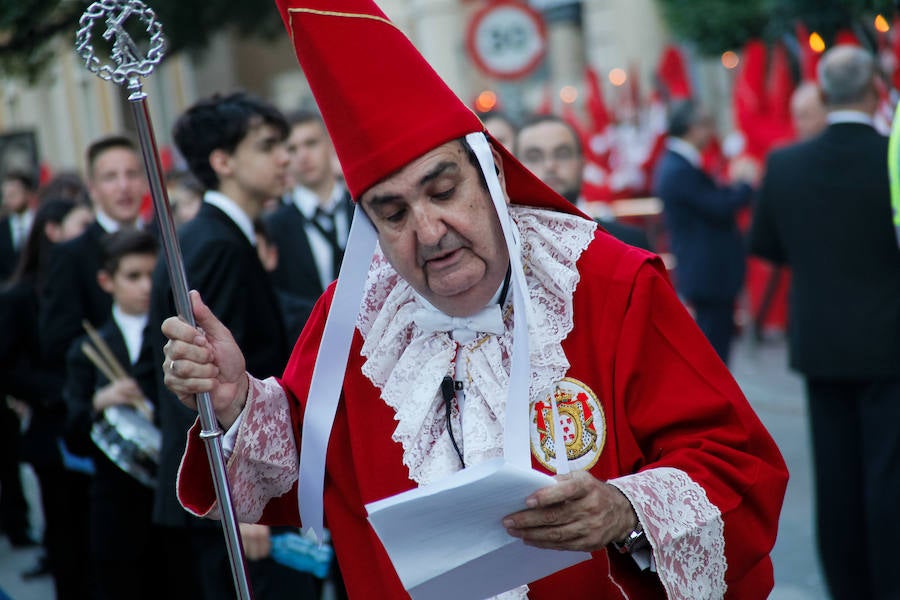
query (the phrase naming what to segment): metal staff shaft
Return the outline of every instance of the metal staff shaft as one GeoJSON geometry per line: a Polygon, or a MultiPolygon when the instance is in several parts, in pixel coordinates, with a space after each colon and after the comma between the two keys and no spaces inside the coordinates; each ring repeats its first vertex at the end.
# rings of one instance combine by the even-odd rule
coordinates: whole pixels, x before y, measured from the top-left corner
{"type": "MultiPolygon", "coordinates": [[[[143,159],[146,169],[155,211],[160,228],[168,273],[178,315],[192,326],[196,325],[189,297],[185,270],[166,189],[163,180],[163,173],[145,94],[135,79],[129,86],[129,100],[137,127],[143,159]]],[[[205,446],[221,515],[227,550],[232,573],[234,586],[240,600],[251,600],[252,596],[248,581],[238,524],[229,486],[222,445],[222,431],[218,424],[209,394],[204,392],[195,396],[202,428],[200,434],[205,446]]]]}
{"type": "MultiPolygon", "coordinates": [[[[159,223],[167,269],[178,315],[192,326],[196,325],[189,297],[185,271],[164,181],[158,150],[141,78],[149,75],[162,59],[165,45],[161,25],[153,11],[140,0],[99,0],[89,5],[80,20],[76,40],[76,51],[84,61],[86,68],[105,80],[126,86],[136,125],[155,212],[159,223]],[[94,53],[92,42],[92,29],[95,22],[104,19],[106,27],[102,37],[112,43],[111,64],[103,64],[94,53]],[[140,21],[150,38],[146,55],[141,55],[139,46],[127,31],[126,22],[132,17],[140,21]]],[[[204,442],[220,511],[235,591],[239,600],[253,600],[248,581],[235,510],[233,506],[222,447],[222,432],[216,420],[209,393],[202,393],[195,397],[202,429],[200,435],[204,442]]]]}

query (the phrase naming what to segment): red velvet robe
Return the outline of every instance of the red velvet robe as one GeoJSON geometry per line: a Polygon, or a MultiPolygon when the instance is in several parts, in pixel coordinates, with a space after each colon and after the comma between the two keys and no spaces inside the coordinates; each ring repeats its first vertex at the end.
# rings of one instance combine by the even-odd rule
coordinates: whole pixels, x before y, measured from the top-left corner
{"type": "MultiPolygon", "coordinates": [[[[723,523],[726,597],[747,600],[766,598],[773,585],[773,571],[769,553],[773,546],[788,473],[779,451],[729,373],[677,298],[659,261],[600,232],[577,262],[581,278],[573,298],[574,328],[562,345],[571,366],[567,374],[590,388],[601,403],[606,438],[597,461],[589,471],[604,481],[638,472],[655,473],[671,467],[686,475],[720,514],[723,523]]],[[[376,535],[367,522],[364,505],[415,487],[402,460],[403,448],[390,437],[396,426],[394,411],[379,398],[379,390],[362,374],[361,335],[356,331],[342,396],[330,439],[325,486],[325,514],[350,598],[401,598],[408,597],[376,535]]],[[[529,584],[529,598],[663,598],[667,595],[656,573],[639,570],[631,558],[603,548],[593,554],[593,559],[529,584]]],[[[297,447],[307,392],[334,286],[319,302],[294,351],[280,383],[288,393],[297,447]]],[[[204,449],[196,426],[192,429],[179,481],[179,496],[186,509],[206,515],[215,500],[204,449]]],[[[656,553],[680,535],[648,517],[650,508],[629,495],[653,545],[660,575],[668,568],[666,559],[680,560],[684,552],[676,548],[667,555],[656,553]]],[[[292,491],[270,501],[262,514],[262,523],[299,525],[295,482],[292,491]]],[[[533,455],[534,468],[546,471],[533,455]]]]}

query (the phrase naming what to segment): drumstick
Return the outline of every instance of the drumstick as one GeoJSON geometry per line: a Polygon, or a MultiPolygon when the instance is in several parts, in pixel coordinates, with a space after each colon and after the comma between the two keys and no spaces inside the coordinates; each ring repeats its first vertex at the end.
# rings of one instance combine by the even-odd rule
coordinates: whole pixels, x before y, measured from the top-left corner
{"type": "Polygon", "coordinates": [[[84,341],[81,346],[82,351],[95,366],[99,370],[105,375],[110,382],[115,381],[116,377],[112,372],[109,367],[103,359],[89,342],[84,341]]]}
{"type": "MultiPolygon", "coordinates": [[[[85,340],[81,347],[82,351],[88,358],[107,378],[111,382],[128,377],[127,373],[122,373],[120,377],[113,373],[113,369],[89,342],[85,340]]],[[[142,400],[134,407],[141,412],[148,421],[153,421],[153,408],[146,399],[140,399],[142,400]]],[[[122,366],[112,356],[107,345],[103,344],[116,366],[121,370],[122,366]]],[[[102,338],[98,338],[102,344],[102,338]]],[[[86,323],[89,328],[90,324],[86,323]]]]}
{"type": "Polygon", "coordinates": [[[117,360],[109,347],[88,320],[82,320],[83,326],[87,332],[97,349],[106,361],[107,364],[116,376],[109,380],[121,379],[129,376],[122,367],[117,360]]]}

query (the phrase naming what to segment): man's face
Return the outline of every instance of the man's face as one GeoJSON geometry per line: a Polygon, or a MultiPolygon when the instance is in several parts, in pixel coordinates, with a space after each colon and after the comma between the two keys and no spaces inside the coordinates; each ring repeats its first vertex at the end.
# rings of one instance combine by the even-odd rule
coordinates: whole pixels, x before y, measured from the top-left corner
{"type": "Polygon", "coordinates": [[[2,204],[10,213],[23,213],[28,207],[29,193],[25,185],[17,179],[5,179],[2,184],[2,189],[0,189],[0,195],[2,195],[2,204]]]}
{"type": "Polygon", "coordinates": [[[285,143],[278,129],[266,123],[262,123],[250,128],[247,134],[231,154],[227,155],[224,166],[225,171],[220,174],[220,178],[231,178],[242,194],[262,204],[267,200],[281,196],[286,189],[288,156],[285,143]]]}
{"type": "Polygon", "coordinates": [[[98,282],[103,289],[112,295],[125,314],[134,315],[146,314],[149,309],[152,284],[152,276],[158,258],[152,254],[129,254],[122,257],[114,274],[110,275],[102,270],[98,277],[98,282]]]}
{"type": "Polygon", "coordinates": [[[287,149],[290,157],[289,170],[289,176],[293,178],[295,185],[299,185],[315,190],[326,185],[331,185],[334,180],[332,160],[333,151],[331,142],[323,125],[316,121],[296,125],[292,128],[291,133],[287,141],[287,149]]]}
{"type": "Polygon", "coordinates": [[[138,217],[144,195],[148,190],[143,168],[136,153],[128,148],[120,147],[112,147],[99,154],[94,161],[88,186],[91,196],[97,207],[114,220],[122,224],[133,224],[138,217]]]}
{"type": "Polygon", "coordinates": [[[554,122],[542,122],[520,129],[517,141],[517,155],[520,161],[542,181],[557,193],[574,203],[580,195],[584,162],[573,134],[570,129],[563,124],[554,122]]]}
{"type": "MultiPolygon", "coordinates": [[[[362,195],[361,204],[377,229],[382,250],[394,268],[419,293],[440,310],[451,316],[468,316],[484,308],[501,284],[508,268],[509,258],[499,221],[490,196],[481,183],[479,173],[471,163],[460,142],[453,141],[432,150],[407,165],[400,171],[373,186],[362,195]]],[[[500,178],[503,184],[502,168],[500,178]]]]}

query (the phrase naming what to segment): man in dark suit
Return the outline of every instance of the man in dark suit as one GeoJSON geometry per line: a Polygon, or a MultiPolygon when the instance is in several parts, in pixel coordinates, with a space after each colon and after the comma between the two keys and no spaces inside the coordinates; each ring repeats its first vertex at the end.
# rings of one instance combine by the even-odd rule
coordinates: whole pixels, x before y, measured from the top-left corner
{"type": "Polygon", "coordinates": [[[750,235],[750,250],[755,254],[792,269],[792,286],[789,307],[790,366],[805,376],[815,464],[818,544],[828,585],[834,600],[900,598],[900,581],[896,574],[900,528],[896,513],[900,500],[900,299],[900,253],[892,227],[887,159],[889,142],[872,127],[872,117],[878,104],[874,58],[861,48],[838,46],[824,54],[819,64],[819,82],[828,111],[828,127],[818,136],[770,154],[750,235]]]}
{"type": "MultiPolygon", "coordinates": [[[[515,140],[515,153],[517,158],[544,183],[575,205],[582,207],[584,203],[581,193],[583,180],[584,158],[581,141],[577,133],[570,124],[560,117],[552,115],[537,115],[527,120],[517,134],[515,140]]],[[[645,231],[641,228],[616,221],[614,215],[610,212],[596,219],[598,223],[612,235],[628,244],[652,251],[650,242],[645,231]]]]}
{"type": "Polygon", "coordinates": [[[291,131],[287,141],[289,157],[288,175],[293,187],[289,192],[285,203],[266,218],[266,226],[278,251],[279,261],[271,276],[276,287],[304,301],[315,302],[330,282],[337,277],[347,239],[352,213],[352,205],[348,191],[336,175],[334,152],[330,138],[320,116],[313,111],[299,111],[288,115],[291,131]]]}
{"type": "MultiPolygon", "coordinates": [[[[5,533],[14,547],[22,547],[36,544],[29,531],[28,507],[23,491],[19,468],[21,449],[20,419],[3,399],[4,394],[0,393],[0,532],[5,533]]],[[[33,220],[36,201],[36,182],[29,173],[19,170],[10,170],[4,175],[0,192],[3,208],[8,212],[0,221],[0,290],[4,289],[4,283],[15,271],[22,249],[26,243],[33,220]]]]}
{"type": "MultiPolygon", "coordinates": [[[[289,128],[280,111],[243,93],[202,99],[180,116],[174,127],[173,138],[192,172],[207,188],[198,214],[178,231],[189,288],[199,290],[223,321],[228,323],[239,346],[246,352],[248,370],[261,378],[281,374],[290,352],[275,291],[257,255],[253,222],[266,202],[283,195],[286,179],[287,153],[284,142],[289,128]]],[[[162,439],[161,460],[154,506],[154,520],[162,526],[169,581],[178,582],[179,597],[215,599],[233,597],[232,578],[220,524],[193,517],[183,510],[174,495],[177,473],[188,430],[197,416],[185,407],[163,386],[165,370],[174,368],[168,364],[157,372],[159,395],[158,408],[162,439]]],[[[248,561],[248,572],[257,600],[284,597],[301,598],[313,588],[311,577],[277,564],[268,555],[269,528],[242,525],[242,535],[248,561]]],[[[163,365],[163,338],[159,328],[164,318],[176,312],[165,266],[161,261],[154,275],[150,320],[157,365],[163,365]]]]}
{"type": "Polygon", "coordinates": [[[11,170],[4,175],[0,192],[3,208],[7,213],[0,221],[0,282],[5,281],[13,272],[16,266],[20,252],[26,241],[29,233],[37,205],[36,184],[35,178],[30,174],[21,170],[11,170]]]}
{"type": "Polygon", "coordinates": [[[734,319],[735,302],[743,284],[746,267],[744,241],[736,220],[737,211],[750,203],[753,191],[748,183],[742,182],[729,186],[721,186],[702,170],[700,154],[715,134],[714,123],[710,114],[694,100],[686,100],[675,105],[670,112],[666,149],[654,172],[654,193],[662,199],[664,222],[670,237],[671,249],[676,259],[675,284],[679,294],[692,310],[699,326],[724,362],[728,362],[729,351],[735,330],[734,319]]]}
{"type": "Polygon", "coordinates": [[[39,327],[42,353],[48,365],[63,369],[67,350],[72,341],[83,333],[82,320],[86,319],[99,328],[108,318],[112,304],[111,297],[98,286],[96,273],[100,270],[102,253],[101,238],[105,235],[126,228],[140,227],[140,209],[147,187],[144,167],[133,143],[129,138],[117,135],[102,138],[91,144],[87,151],[88,188],[95,210],[96,220],[81,236],[55,247],[51,253],[40,305],[39,327]]]}

